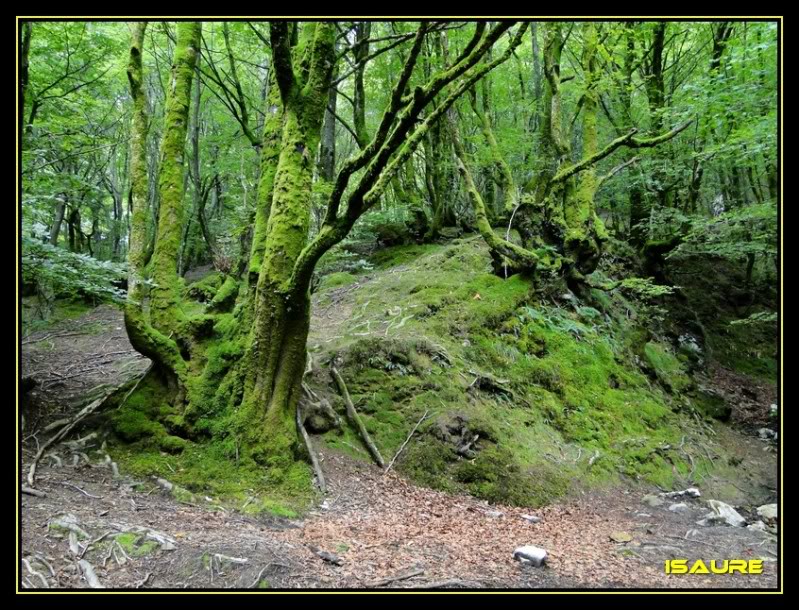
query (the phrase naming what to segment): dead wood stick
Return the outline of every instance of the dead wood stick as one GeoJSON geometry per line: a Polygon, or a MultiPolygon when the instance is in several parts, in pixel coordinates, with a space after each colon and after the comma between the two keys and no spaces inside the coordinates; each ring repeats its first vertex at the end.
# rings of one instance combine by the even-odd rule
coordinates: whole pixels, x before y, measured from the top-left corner
{"type": "Polygon", "coordinates": [[[298,431],[303,440],[310,457],[311,463],[316,476],[318,486],[322,494],[326,494],[326,482],[319,462],[315,451],[313,447],[309,436],[302,420],[302,416],[298,404],[296,412],[296,423],[298,431]]]}
{"type": "Polygon", "coordinates": [[[373,458],[380,468],[385,468],[385,463],[378,449],[372,440],[353,404],[345,383],[339,372],[335,367],[331,367],[331,374],[346,405],[346,414],[352,425],[356,427],[363,441],[373,458]]]}
{"type": "Polygon", "coordinates": [[[384,474],[387,474],[392,467],[394,463],[411,439],[413,435],[419,426],[427,417],[429,410],[426,410],[424,414],[417,422],[406,439],[400,447],[388,465],[386,469],[384,474]]]}
{"type": "Polygon", "coordinates": [[[424,574],[424,569],[417,568],[397,575],[369,583],[366,586],[370,588],[375,588],[384,586],[398,581],[405,580],[424,574]]]}
{"type": "Polygon", "coordinates": [[[429,583],[416,585],[411,588],[418,589],[432,589],[455,588],[455,587],[462,588],[482,588],[484,587],[482,583],[477,581],[468,581],[457,579],[451,579],[447,580],[437,581],[429,583]]]}
{"type": "Polygon", "coordinates": [[[103,497],[95,495],[89,493],[77,486],[68,482],[62,482],[61,485],[74,489],[87,497],[95,499],[100,499],[103,497]]]}

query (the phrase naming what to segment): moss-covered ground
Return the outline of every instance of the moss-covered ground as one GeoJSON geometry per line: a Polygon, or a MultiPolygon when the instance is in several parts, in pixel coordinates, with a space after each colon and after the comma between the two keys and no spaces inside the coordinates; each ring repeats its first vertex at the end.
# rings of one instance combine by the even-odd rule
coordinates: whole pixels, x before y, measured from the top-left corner
{"type": "MultiPolygon", "coordinates": [[[[694,383],[684,361],[666,339],[641,326],[646,317],[636,315],[636,304],[617,291],[594,291],[582,302],[572,294],[540,296],[524,276],[501,278],[491,274],[488,252],[480,239],[472,237],[443,244],[399,246],[380,250],[359,267],[323,273],[316,290],[309,348],[315,365],[305,381],[343,416],[344,403],[330,382],[329,367],[335,359],[366,426],[387,462],[399,450],[416,424],[423,420],[393,467],[418,483],[449,491],[466,491],[485,500],[535,507],[579,489],[616,484],[622,480],[644,482],[667,488],[694,483],[714,466],[702,447],[709,421],[707,406],[694,401],[694,383]]],[[[223,281],[215,275],[185,288],[197,305],[187,315],[202,356],[191,363],[196,373],[189,412],[178,412],[169,404],[163,385],[151,375],[109,418],[117,440],[111,453],[132,475],[164,477],[190,494],[201,494],[250,512],[268,511],[288,516],[301,511],[313,498],[310,469],[301,460],[291,472],[267,472],[239,448],[241,426],[234,404],[241,392],[240,379],[226,371],[245,349],[237,330],[240,319],[235,310],[210,311],[223,281]]],[[[364,460],[369,457],[356,433],[346,425],[323,435],[323,442],[364,460]]]]}

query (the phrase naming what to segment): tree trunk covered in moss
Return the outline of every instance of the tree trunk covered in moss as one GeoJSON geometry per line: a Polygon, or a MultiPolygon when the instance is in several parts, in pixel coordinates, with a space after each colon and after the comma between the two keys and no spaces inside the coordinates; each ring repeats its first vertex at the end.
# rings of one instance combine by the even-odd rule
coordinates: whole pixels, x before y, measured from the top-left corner
{"type": "Polygon", "coordinates": [[[170,86],[167,96],[161,167],[158,184],[160,204],[159,219],[151,262],[153,284],[149,296],[149,309],[144,311],[143,273],[146,262],[147,184],[146,141],[147,122],[146,105],[143,88],[142,51],[146,23],[135,23],[128,67],[128,78],[134,105],[131,145],[131,178],[130,201],[132,219],[129,258],[130,267],[128,301],[125,308],[125,323],[132,345],[143,354],[153,360],[181,400],[186,396],[187,368],[177,342],[172,336],[180,333],[184,318],[179,306],[179,281],[177,265],[183,219],[183,169],[192,79],[199,51],[200,24],[195,22],[180,22],[177,29],[177,39],[170,86]]]}
{"type": "Polygon", "coordinates": [[[244,394],[240,410],[247,446],[256,460],[276,468],[289,467],[293,462],[296,437],[294,414],[299,399],[306,354],[305,348],[310,319],[309,279],[296,283],[291,281],[295,264],[307,241],[310,224],[314,152],[319,142],[322,122],[327,104],[334,56],[334,27],[332,23],[303,23],[297,48],[292,49],[287,23],[271,23],[271,33],[275,78],[283,108],[283,118],[278,157],[272,188],[272,195],[255,293],[251,335],[247,346],[244,394]]]}
{"type": "Polygon", "coordinates": [[[328,183],[332,182],[335,176],[336,141],[335,116],[337,105],[337,89],[332,85],[329,90],[327,104],[322,131],[322,137],[320,148],[318,169],[320,178],[328,183]]]}
{"type": "MultiPolygon", "coordinates": [[[[604,225],[596,213],[594,199],[599,184],[595,164],[590,164],[577,177],[573,196],[564,202],[564,217],[566,228],[564,251],[571,260],[579,273],[591,273],[598,264],[602,242],[608,238],[604,225]]],[[[595,22],[587,22],[584,26],[583,36],[584,40],[582,60],[585,81],[582,100],[582,159],[589,159],[598,153],[598,137],[597,124],[599,72],[597,64],[597,28],[595,22]]]]}
{"type": "Polygon", "coordinates": [[[179,22],[177,26],[177,40],[166,103],[163,140],[161,147],[161,165],[158,184],[160,203],[156,242],[151,262],[154,285],[151,290],[150,316],[153,326],[162,332],[174,331],[183,320],[183,314],[179,306],[179,279],[177,263],[185,214],[184,196],[185,150],[189,119],[189,110],[191,98],[191,86],[199,53],[201,25],[197,22],[179,22]]]}
{"type": "Polygon", "coordinates": [[[272,203],[275,174],[277,167],[281,144],[281,135],[283,120],[283,105],[275,77],[274,67],[270,71],[266,105],[266,114],[261,141],[259,180],[256,196],[256,203],[254,229],[249,263],[250,287],[254,289],[258,278],[266,244],[267,228],[272,203]]]}
{"type": "Polygon", "coordinates": [[[502,211],[508,214],[512,213],[517,203],[517,195],[515,182],[509,165],[502,154],[491,123],[491,119],[488,111],[487,88],[483,87],[483,108],[478,107],[476,91],[472,90],[469,97],[473,112],[478,119],[482,134],[490,153],[493,167],[492,177],[502,192],[502,211]]]}
{"type": "Polygon", "coordinates": [[[355,43],[354,59],[356,66],[354,77],[353,112],[353,124],[358,146],[362,148],[369,142],[369,135],[367,130],[365,113],[366,101],[364,85],[364,75],[366,63],[370,48],[369,41],[371,33],[371,22],[367,21],[357,22],[355,29],[355,43]]]}

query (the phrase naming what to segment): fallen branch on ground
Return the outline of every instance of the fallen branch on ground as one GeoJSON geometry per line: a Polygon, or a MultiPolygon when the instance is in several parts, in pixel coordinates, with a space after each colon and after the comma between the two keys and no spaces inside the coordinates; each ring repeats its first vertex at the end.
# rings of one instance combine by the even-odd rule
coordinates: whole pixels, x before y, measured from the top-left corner
{"type": "Polygon", "coordinates": [[[311,463],[317,480],[317,484],[322,494],[326,494],[326,482],[318,459],[310,438],[302,420],[302,417],[299,405],[298,404],[296,411],[296,423],[298,432],[303,440],[310,457],[311,463]]]}
{"type": "Polygon", "coordinates": [[[21,493],[37,497],[46,497],[47,493],[25,486],[21,486],[21,493]]]}
{"type": "Polygon", "coordinates": [[[331,374],[345,403],[347,416],[351,423],[358,431],[363,441],[373,458],[380,468],[385,468],[385,463],[378,449],[371,438],[356,410],[346,386],[345,382],[336,368],[332,365],[331,370],[331,374]]]}
{"type": "Polygon", "coordinates": [[[424,569],[418,568],[394,576],[375,581],[366,585],[369,588],[375,588],[384,586],[396,582],[409,579],[424,574],[424,569]]]}
{"type": "Polygon", "coordinates": [[[404,442],[400,447],[388,465],[384,473],[387,474],[392,467],[394,463],[406,446],[419,426],[427,417],[429,410],[426,410],[423,416],[417,422],[404,442]]]}
{"type": "Polygon", "coordinates": [[[73,484],[67,482],[63,482],[60,484],[74,489],[81,493],[87,497],[95,499],[100,499],[103,497],[95,495],[89,493],[77,486],[73,484]]]}

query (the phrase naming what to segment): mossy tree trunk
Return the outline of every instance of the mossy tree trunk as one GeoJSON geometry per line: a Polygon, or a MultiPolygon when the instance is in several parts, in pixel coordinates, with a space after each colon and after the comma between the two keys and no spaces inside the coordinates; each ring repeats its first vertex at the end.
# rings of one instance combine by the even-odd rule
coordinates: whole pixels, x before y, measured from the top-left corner
{"type": "Polygon", "coordinates": [[[146,23],[138,22],[134,27],[127,73],[134,105],[131,145],[131,174],[130,203],[132,216],[129,258],[129,292],[125,312],[126,327],[132,344],[137,350],[153,360],[181,401],[185,398],[188,371],[178,342],[182,340],[185,318],[180,307],[179,281],[177,263],[183,226],[184,206],[183,198],[184,162],[192,80],[199,52],[201,25],[195,22],[179,22],[177,29],[177,39],[170,83],[167,94],[164,133],[161,149],[161,163],[158,184],[160,206],[153,253],[150,262],[153,284],[149,292],[149,306],[145,310],[144,271],[146,262],[147,184],[146,140],[147,126],[146,101],[143,88],[142,52],[146,23]]]}
{"type": "Polygon", "coordinates": [[[296,440],[295,413],[306,356],[305,346],[310,317],[309,281],[291,282],[293,268],[308,239],[311,216],[311,198],[314,157],[319,142],[322,122],[326,108],[334,58],[334,27],[331,22],[303,24],[297,46],[292,48],[287,23],[272,23],[271,33],[275,78],[283,108],[282,127],[277,164],[274,174],[270,209],[261,215],[268,218],[262,244],[263,257],[258,270],[251,335],[248,344],[243,402],[240,410],[253,457],[276,468],[288,466],[294,461],[293,448],[296,440]]]}

